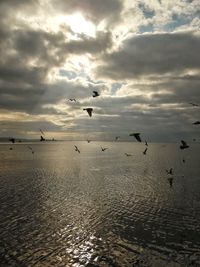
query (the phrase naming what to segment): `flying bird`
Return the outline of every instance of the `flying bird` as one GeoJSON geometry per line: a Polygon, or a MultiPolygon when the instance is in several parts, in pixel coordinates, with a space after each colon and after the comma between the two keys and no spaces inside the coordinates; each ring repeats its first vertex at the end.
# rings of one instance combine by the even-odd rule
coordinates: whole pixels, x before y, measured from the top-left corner
{"type": "Polygon", "coordinates": [[[146,155],[147,149],[147,147],[143,152],[144,155],[146,155]]]}
{"type": "Polygon", "coordinates": [[[45,138],[42,136],[40,136],[40,141],[45,141],[45,138]]]}
{"type": "Polygon", "coordinates": [[[193,106],[199,106],[199,105],[191,102],[188,104],[191,104],[193,106]]]}
{"type": "Polygon", "coordinates": [[[140,137],[140,133],[131,133],[133,134],[129,134],[129,136],[134,136],[138,142],[142,142],[141,138],[140,137]]]}
{"type": "Polygon", "coordinates": [[[132,156],[132,154],[125,153],[125,154],[127,157],[132,156]]]}
{"type": "Polygon", "coordinates": [[[197,121],[192,124],[196,125],[199,125],[200,123],[200,121],[197,121]]]}
{"type": "Polygon", "coordinates": [[[93,108],[85,108],[82,110],[86,110],[89,116],[92,117],[92,114],[93,108]]]}
{"type": "Polygon", "coordinates": [[[181,140],[182,145],[180,145],[180,149],[184,149],[189,148],[189,144],[188,146],[187,143],[183,140],[181,140]]]}
{"type": "Polygon", "coordinates": [[[32,147],[28,146],[29,150],[31,150],[32,154],[34,154],[34,149],[33,151],[32,147]]]}
{"type": "Polygon", "coordinates": [[[168,170],[166,169],[167,174],[172,175],[173,175],[173,169],[171,168],[168,170]]]}
{"type": "Polygon", "coordinates": [[[75,148],[75,152],[76,150],[79,154],[80,152],[80,151],[76,145],[74,146],[75,148]]]}
{"type": "Polygon", "coordinates": [[[93,91],[93,97],[97,97],[101,95],[96,91],[93,91]]]}
{"type": "Polygon", "coordinates": [[[15,143],[15,138],[9,138],[9,142],[10,141],[13,143],[15,143]]]}
{"type": "Polygon", "coordinates": [[[72,101],[76,102],[76,99],[74,99],[70,98],[69,101],[74,102],[72,101]]]}
{"type": "Polygon", "coordinates": [[[101,149],[103,152],[109,148],[105,148],[101,147],[101,149]]]}

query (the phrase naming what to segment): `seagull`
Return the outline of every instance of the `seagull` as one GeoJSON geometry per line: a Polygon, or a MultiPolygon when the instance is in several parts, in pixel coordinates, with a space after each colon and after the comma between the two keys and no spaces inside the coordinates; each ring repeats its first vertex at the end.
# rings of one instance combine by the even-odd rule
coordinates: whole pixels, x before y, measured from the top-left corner
{"type": "Polygon", "coordinates": [[[129,136],[134,136],[138,142],[141,142],[142,141],[140,137],[140,133],[131,133],[133,134],[129,134],[129,136]]]}
{"type": "Polygon", "coordinates": [[[42,135],[45,135],[45,133],[40,129],[39,129],[42,135]]]}
{"type": "Polygon", "coordinates": [[[93,91],[93,97],[97,97],[101,95],[96,91],[93,91]]]}
{"type": "Polygon", "coordinates": [[[79,154],[80,152],[80,151],[76,145],[75,146],[75,152],[76,150],[79,154]]]}
{"type": "Polygon", "coordinates": [[[197,121],[192,124],[196,125],[199,125],[200,123],[200,121],[197,121]]]}
{"type": "Polygon", "coordinates": [[[76,99],[74,99],[70,98],[69,101],[71,101],[72,103],[72,101],[76,102],[76,99]]]}
{"type": "Polygon", "coordinates": [[[132,154],[125,153],[125,154],[127,157],[132,156],[132,154]]]}
{"type": "Polygon", "coordinates": [[[116,136],[115,139],[116,142],[120,137],[121,136],[116,136]]]}
{"type": "Polygon", "coordinates": [[[86,110],[90,117],[92,117],[92,114],[93,108],[85,108],[82,110],[86,110]]]}
{"type": "Polygon", "coordinates": [[[145,145],[148,146],[148,144],[146,140],[145,141],[145,145]]]}
{"type": "Polygon", "coordinates": [[[32,148],[33,147],[28,146],[28,147],[31,151],[33,155],[34,153],[34,152],[32,148]]]}
{"type": "Polygon", "coordinates": [[[15,143],[15,138],[9,138],[9,142],[10,141],[13,143],[15,143]]]}
{"type": "Polygon", "coordinates": [[[181,140],[182,145],[180,145],[180,149],[184,149],[189,148],[189,147],[185,141],[183,140],[181,140]]]}
{"type": "Polygon", "coordinates": [[[173,175],[173,169],[171,167],[170,170],[168,170],[166,169],[167,174],[172,175],[173,175]]]}
{"type": "Polygon", "coordinates": [[[103,152],[109,148],[105,148],[101,147],[101,149],[103,152]]]}
{"type": "Polygon", "coordinates": [[[143,152],[144,155],[146,155],[147,149],[147,147],[143,152]]]}
{"type": "Polygon", "coordinates": [[[198,104],[192,103],[190,101],[189,105],[190,104],[193,106],[200,106],[198,104]]]}
{"type": "Polygon", "coordinates": [[[40,136],[40,141],[45,141],[45,138],[42,136],[40,136]]]}

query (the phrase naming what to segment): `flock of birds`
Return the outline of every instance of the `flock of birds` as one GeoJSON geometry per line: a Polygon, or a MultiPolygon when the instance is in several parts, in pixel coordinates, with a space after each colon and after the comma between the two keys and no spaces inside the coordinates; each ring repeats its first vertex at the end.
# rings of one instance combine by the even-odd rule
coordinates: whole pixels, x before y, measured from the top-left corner
{"type": "MultiPolygon", "coordinates": [[[[172,187],[173,183],[173,169],[171,168],[168,170],[166,170],[167,175],[169,175],[168,182],[169,180],[170,187],[172,187]]],[[[140,137],[140,133],[131,133],[128,135],[134,137],[137,141],[138,142],[142,142],[141,135],[140,137]]],[[[189,148],[189,146],[186,141],[182,140],[181,139],[181,143],[179,147],[182,150],[189,148]]],[[[83,110],[87,112],[90,118],[91,117],[92,117],[93,108],[89,107],[87,108],[83,108],[83,110]]],[[[40,139],[41,142],[46,141],[45,134],[43,130],[39,128],[40,134],[41,132],[40,139]]],[[[145,155],[147,154],[148,146],[148,144],[146,140],[145,139],[145,144],[146,148],[145,149],[142,153],[145,155]]],[[[100,95],[98,91],[93,91],[93,97],[99,97],[100,95]]],[[[76,152],[80,154],[81,152],[79,148],[75,145],[74,147],[76,152]]],[[[35,152],[31,146],[27,146],[27,147],[31,152],[33,155],[35,152]]],[[[199,105],[195,103],[190,102],[189,104],[193,106],[194,107],[198,107],[199,105]]],[[[101,147],[101,151],[103,152],[107,150],[109,148],[105,147],[101,147]]],[[[11,137],[13,138],[9,138],[9,142],[10,141],[13,143],[15,143],[15,138],[11,137]]],[[[73,102],[77,102],[78,101],[74,98],[70,98],[69,101],[73,102]]],[[[192,124],[196,125],[200,125],[200,121],[196,121],[192,124]]],[[[124,154],[128,157],[134,156],[132,154],[126,153],[124,154]]],[[[120,138],[120,136],[116,136],[114,141],[118,141],[120,138]]],[[[182,162],[185,163],[185,159],[183,158],[182,162]]],[[[90,141],[92,140],[87,140],[88,143],[92,142],[90,141]]],[[[54,137],[51,141],[55,141],[54,137]]],[[[12,150],[12,147],[9,149],[12,150]]],[[[192,140],[195,141],[195,139],[192,140]]]]}

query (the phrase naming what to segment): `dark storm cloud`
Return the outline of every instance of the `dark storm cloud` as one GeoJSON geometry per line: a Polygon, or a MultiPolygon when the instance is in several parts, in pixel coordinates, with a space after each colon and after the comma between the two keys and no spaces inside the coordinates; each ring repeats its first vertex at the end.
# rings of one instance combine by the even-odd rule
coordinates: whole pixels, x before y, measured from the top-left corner
{"type": "Polygon", "coordinates": [[[108,20],[110,23],[119,20],[119,16],[121,12],[123,7],[122,2],[124,1],[116,0],[103,0],[105,1],[99,0],[80,0],[82,1],[76,0],[71,1],[59,0],[54,0],[52,2],[55,8],[56,7],[61,12],[65,14],[71,14],[79,11],[83,13],[88,19],[94,21],[94,22],[98,22],[104,19],[108,20]]]}
{"type": "Polygon", "coordinates": [[[133,79],[139,76],[146,75],[163,74],[176,72],[178,73],[187,70],[195,70],[200,68],[200,56],[199,52],[200,42],[200,35],[189,32],[183,32],[181,33],[170,33],[137,35],[124,41],[122,48],[118,51],[105,55],[104,60],[101,66],[97,67],[96,73],[98,77],[106,77],[117,80],[122,79],[133,79]]]}

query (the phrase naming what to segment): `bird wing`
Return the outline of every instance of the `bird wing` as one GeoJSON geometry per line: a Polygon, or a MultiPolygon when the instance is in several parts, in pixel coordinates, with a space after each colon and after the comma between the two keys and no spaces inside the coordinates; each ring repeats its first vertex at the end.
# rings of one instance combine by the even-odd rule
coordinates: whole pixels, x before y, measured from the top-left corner
{"type": "Polygon", "coordinates": [[[183,140],[181,140],[182,145],[185,146],[188,144],[183,140]]]}
{"type": "Polygon", "coordinates": [[[92,116],[92,110],[94,109],[87,109],[87,111],[90,117],[92,116]]]}
{"type": "Polygon", "coordinates": [[[140,133],[135,133],[134,136],[138,142],[141,142],[140,133]]]}
{"type": "Polygon", "coordinates": [[[93,97],[99,96],[99,93],[97,91],[93,91],[93,97]]]}

